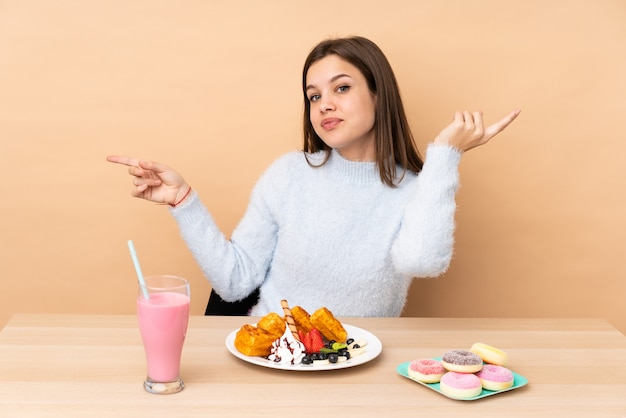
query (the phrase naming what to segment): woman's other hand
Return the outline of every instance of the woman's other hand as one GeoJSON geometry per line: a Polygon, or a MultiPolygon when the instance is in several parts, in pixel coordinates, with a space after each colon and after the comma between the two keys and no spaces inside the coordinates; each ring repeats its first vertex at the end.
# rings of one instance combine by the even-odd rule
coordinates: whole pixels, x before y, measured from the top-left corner
{"type": "Polygon", "coordinates": [[[456,111],[453,122],[441,131],[434,141],[435,144],[443,144],[452,146],[463,152],[467,151],[478,146],[483,145],[496,135],[504,130],[520,114],[521,110],[516,109],[499,121],[485,128],[484,125],[482,111],[468,112],[470,111],[456,111]]]}

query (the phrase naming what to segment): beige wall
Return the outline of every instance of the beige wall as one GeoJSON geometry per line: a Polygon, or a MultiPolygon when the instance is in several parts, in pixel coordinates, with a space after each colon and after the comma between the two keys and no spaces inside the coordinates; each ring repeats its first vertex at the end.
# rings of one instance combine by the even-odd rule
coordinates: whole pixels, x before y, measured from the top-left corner
{"type": "Polygon", "coordinates": [[[263,169],[278,155],[300,147],[300,71],[304,57],[316,42],[331,35],[362,34],[381,45],[395,68],[421,150],[447,124],[456,108],[483,109],[491,122],[518,106],[524,111],[512,127],[488,146],[463,156],[456,253],[450,271],[439,279],[415,281],[405,316],[530,316],[605,317],[626,333],[626,264],[626,180],[622,161],[626,152],[624,116],[626,92],[626,3],[622,0],[506,1],[502,0],[272,1],[136,1],[4,0],[0,2],[0,164],[2,171],[0,234],[2,284],[0,326],[15,312],[64,312],[133,313],[136,280],[125,241],[133,238],[145,273],[180,274],[192,279],[192,312],[202,314],[210,287],[189,255],[166,208],[129,197],[130,181],[124,169],[104,162],[106,154],[119,153],[164,161],[179,169],[202,197],[228,236],[245,209],[251,187],[263,169]]]}

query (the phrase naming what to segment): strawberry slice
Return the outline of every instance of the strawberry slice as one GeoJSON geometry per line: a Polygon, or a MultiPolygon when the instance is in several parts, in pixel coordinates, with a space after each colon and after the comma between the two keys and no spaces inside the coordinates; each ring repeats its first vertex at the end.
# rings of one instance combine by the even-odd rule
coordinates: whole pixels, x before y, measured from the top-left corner
{"type": "Polygon", "coordinates": [[[298,330],[298,333],[300,341],[304,346],[305,348],[305,352],[309,353],[310,343],[310,335],[307,340],[307,334],[301,330],[298,330]]]}
{"type": "Polygon", "coordinates": [[[310,333],[308,333],[304,335],[304,339],[301,340],[305,347],[307,354],[310,354],[314,352],[315,351],[312,351],[311,337],[310,333]]]}
{"type": "Polygon", "coordinates": [[[308,332],[309,333],[305,333],[299,329],[298,334],[307,354],[311,354],[319,352],[324,345],[323,338],[319,330],[315,328],[308,332]]]}
{"type": "Polygon", "coordinates": [[[319,352],[322,347],[324,347],[323,337],[322,336],[320,332],[317,328],[312,328],[308,334],[306,338],[310,337],[310,347],[311,353],[319,352]]]}

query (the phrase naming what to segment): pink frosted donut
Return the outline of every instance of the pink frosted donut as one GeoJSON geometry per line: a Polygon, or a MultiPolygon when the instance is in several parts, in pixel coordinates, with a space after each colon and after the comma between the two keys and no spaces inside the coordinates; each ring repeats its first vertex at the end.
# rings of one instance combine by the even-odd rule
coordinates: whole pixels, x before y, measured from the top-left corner
{"type": "Polygon", "coordinates": [[[488,390],[495,391],[506,389],[512,387],[514,382],[514,377],[512,372],[508,369],[502,366],[486,364],[476,375],[480,380],[483,388],[488,390]]]}
{"type": "Polygon", "coordinates": [[[440,388],[442,392],[452,398],[465,399],[472,398],[481,394],[482,390],[482,385],[480,379],[474,374],[451,372],[447,372],[442,377],[440,383],[440,388]]]}
{"type": "Polygon", "coordinates": [[[467,350],[450,350],[442,355],[442,364],[447,370],[462,373],[474,373],[482,369],[483,365],[483,360],[477,355],[467,350]]]}
{"type": "Polygon", "coordinates": [[[446,371],[442,364],[439,361],[431,359],[418,359],[411,362],[408,369],[408,376],[414,379],[426,383],[435,383],[439,382],[441,378],[446,371]]]}

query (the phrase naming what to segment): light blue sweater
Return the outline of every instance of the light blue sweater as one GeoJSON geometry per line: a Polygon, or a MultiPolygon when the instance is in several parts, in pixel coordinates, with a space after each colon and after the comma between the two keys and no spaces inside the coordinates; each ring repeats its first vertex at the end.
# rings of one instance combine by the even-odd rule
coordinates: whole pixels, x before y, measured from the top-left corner
{"type": "MultiPolygon", "coordinates": [[[[412,277],[435,277],[446,271],[452,258],[454,238],[455,197],[458,186],[458,169],[461,153],[449,146],[429,145],[423,170],[417,175],[407,172],[397,189],[382,184],[375,162],[350,162],[333,150],[327,165],[317,168],[309,167],[302,152],[289,153],[276,160],[261,177],[253,190],[247,211],[229,241],[220,231],[195,192],[182,206],[171,209],[182,236],[197,262],[217,293],[225,300],[241,300],[260,285],[260,301],[251,311],[252,315],[264,315],[272,311],[281,313],[280,299],[286,299],[291,306],[300,305],[311,313],[324,305],[337,316],[399,316],[404,306],[412,277]]],[[[311,161],[320,161],[324,153],[310,154],[311,161]]]]}

